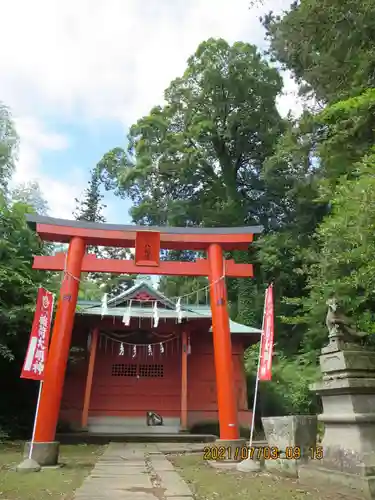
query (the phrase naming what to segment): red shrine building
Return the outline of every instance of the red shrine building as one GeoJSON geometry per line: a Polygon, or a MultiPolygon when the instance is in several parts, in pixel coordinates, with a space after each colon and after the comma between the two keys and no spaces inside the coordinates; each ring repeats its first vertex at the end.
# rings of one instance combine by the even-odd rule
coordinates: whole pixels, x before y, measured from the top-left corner
{"type": "MultiPolygon", "coordinates": [[[[79,301],[72,336],[72,346],[81,348],[87,354],[68,365],[64,386],[60,417],[61,422],[73,429],[86,429],[93,434],[145,433],[149,432],[172,433],[190,429],[195,423],[218,422],[218,412],[211,312],[209,305],[180,305],[178,299],[170,300],[145,281],[140,281],[133,287],[108,301],[104,312],[101,302],[79,301]],[[163,426],[148,426],[146,416],[149,411],[155,412],[162,417],[163,426]]],[[[233,376],[239,425],[249,427],[252,413],[248,410],[247,388],[243,361],[245,348],[259,340],[260,330],[230,321],[230,330],[232,341],[233,376]]]]}

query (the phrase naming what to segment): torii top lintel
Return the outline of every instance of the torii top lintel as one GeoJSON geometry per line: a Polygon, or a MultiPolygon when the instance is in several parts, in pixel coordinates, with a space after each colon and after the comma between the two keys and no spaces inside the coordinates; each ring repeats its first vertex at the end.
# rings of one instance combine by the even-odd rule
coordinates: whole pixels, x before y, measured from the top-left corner
{"type": "Polygon", "coordinates": [[[224,250],[247,249],[253,240],[253,235],[261,233],[263,229],[261,226],[253,226],[226,228],[158,227],[154,226],[120,225],[61,219],[43,216],[27,214],[26,218],[29,226],[37,232],[41,239],[45,241],[66,243],[70,241],[72,237],[83,237],[87,245],[109,246],[113,247],[134,248],[137,237],[141,232],[154,233],[160,233],[160,248],[164,249],[185,250],[206,250],[211,243],[219,243],[224,250]]]}

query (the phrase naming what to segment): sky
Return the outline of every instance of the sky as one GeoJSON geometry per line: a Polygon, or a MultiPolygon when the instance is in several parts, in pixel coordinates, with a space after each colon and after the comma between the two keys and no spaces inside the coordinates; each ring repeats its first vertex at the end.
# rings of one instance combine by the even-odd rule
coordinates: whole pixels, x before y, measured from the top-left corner
{"type": "MultiPolygon", "coordinates": [[[[10,107],[20,139],[20,150],[14,182],[38,181],[52,216],[70,219],[75,206],[75,198],[79,198],[86,186],[90,171],[107,151],[114,147],[124,147],[128,128],[155,105],[163,103],[163,92],[172,80],[183,73],[188,57],[194,53],[199,43],[211,37],[224,38],[229,42],[244,41],[255,44],[261,49],[265,48],[264,31],[258,19],[261,14],[270,10],[279,12],[289,7],[291,0],[266,0],[249,9],[250,0],[32,0],[3,0],[2,5],[2,26],[0,32],[0,100],[10,107]]],[[[129,200],[120,200],[107,193],[105,215],[109,223],[130,224],[129,200]]],[[[290,108],[296,114],[300,109],[295,86],[291,79],[285,75],[285,95],[280,97],[278,105],[281,113],[286,114],[290,108]]]]}

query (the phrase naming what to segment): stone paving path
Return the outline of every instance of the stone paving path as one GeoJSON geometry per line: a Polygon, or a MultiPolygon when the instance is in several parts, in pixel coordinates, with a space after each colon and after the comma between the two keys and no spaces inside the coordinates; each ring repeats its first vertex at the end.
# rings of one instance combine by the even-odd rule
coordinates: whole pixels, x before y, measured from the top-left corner
{"type": "Polygon", "coordinates": [[[194,500],[191,491],[186,483],[175,470],[172,464],[167,459],[161,450],[167,451],[168,447],[163,447],[163,445],[142,443],[110,443],[90,474],[75,494],[75,500],[105,500],[109,499],[118,500],[194,500]]]}

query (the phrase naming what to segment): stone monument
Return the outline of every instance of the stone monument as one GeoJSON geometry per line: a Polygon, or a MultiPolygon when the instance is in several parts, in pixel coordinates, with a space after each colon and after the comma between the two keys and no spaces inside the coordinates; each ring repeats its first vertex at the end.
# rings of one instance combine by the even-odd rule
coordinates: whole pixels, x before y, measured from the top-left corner
{"type": "Polygon", "coordinates": [[[318,418],[325,425],[325,432],[321,445],[323,449],[323,459],[311,459],[307,466],[301,467],[299,471],[300,480],[324,480],[352,488],[368,498],[375,499],[375,354],[360,345],[360,340],[366,333],[357,331],[348,318],[340,312],[337,300],[333,298],[327,301],[328,309],[326,323],[329,334],[329,344],[321,350],[320,365],[322,373],[322,381],[312,385],[310,389],[322,397],[323,412],[318,418]]]}
{"type": "Polygon", "coordinates": [[[262,419],[263,427],[269,447],[278,450],[279,455],[277,459],[273,458],[264,460],[265,468],[271,472],[282,473],[294,477],[298,477],[298,470],[300,465],[306,462],[308,458],[313,454],[316,448],[317,428],[317,419],[316,415],[288,415],[290,416],[267,417],[262,419]]]}

